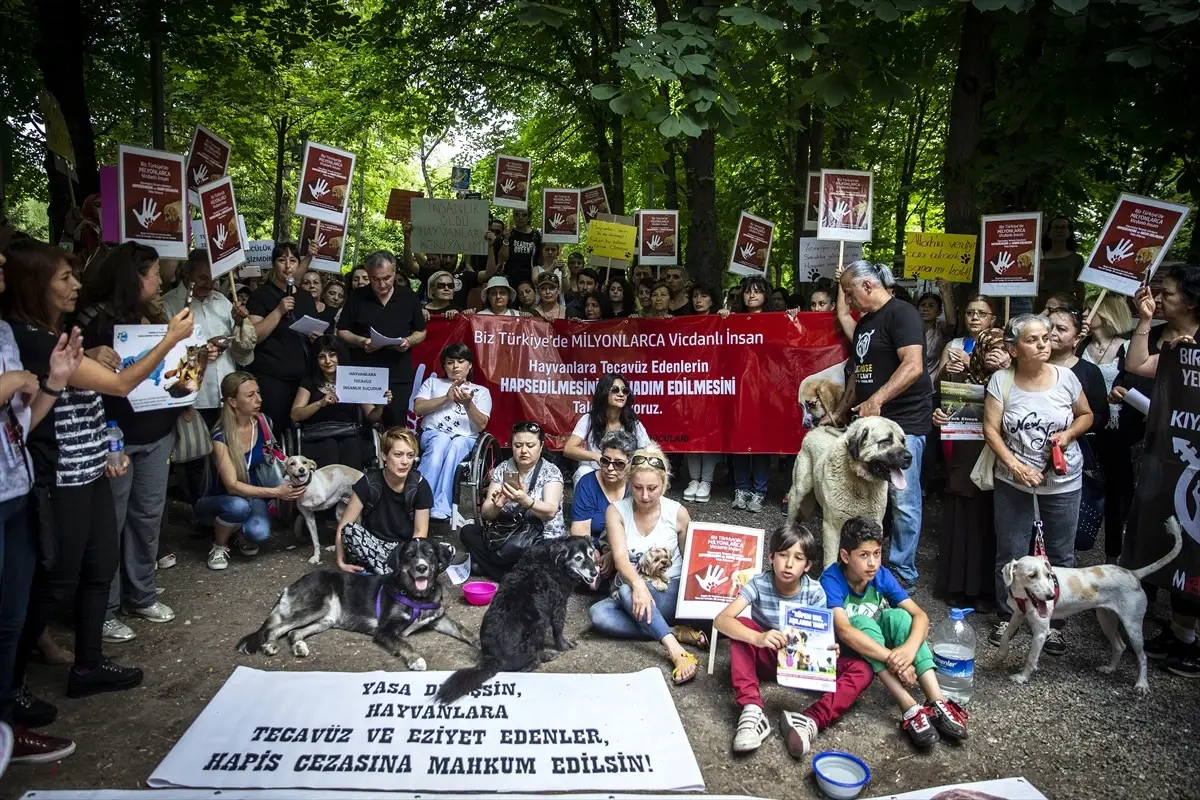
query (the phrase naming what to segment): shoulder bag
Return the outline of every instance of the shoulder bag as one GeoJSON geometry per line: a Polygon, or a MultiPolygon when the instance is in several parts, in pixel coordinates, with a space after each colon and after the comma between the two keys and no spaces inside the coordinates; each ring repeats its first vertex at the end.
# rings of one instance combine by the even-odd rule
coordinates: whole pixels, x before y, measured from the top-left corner
{"type": "Polygon", "coordinates": [[[212,453],[212,443],[211,434],[201,415],[193,408],[186,408],[177,418],[175,425],[175,443],[171,458],[173,463],[186,463],[206,457],[212,453]]]}
{"type": "MultiPolygon", "coordinates": [[[[990,446],[985,444],[971,472],[971,481],[982,491],[994,491],[994,475],[996,464],[996,455],[990,446]]],[[[1002,406],[1006,405],[1010,391],[1015,379],[1015,372],[1011,368],[1003,371],[1000,382],[1001,386],[1002,406]]]]}
{"type": "Polygon", "coordinates": [[[257,418],[263,453],[263,463],[254,469],[254,477],[258,485],[267,488],[279,487],[284,481],[283,463],[286,459],[286,454],[279,448],[272,435],[264,415],[260,413],[257,418]]]}
{"type": "MultiPolygon", "coordinates": [[[[544,521],[528,510],[518,505],[510,511],[507,503],[497,519],[486,523],[484,533],[486,542],[496,561],[506,565],[511,565],[516,563],[525,550],[543,538],[544,521]]],[[[543,462],[539,459],[530,477],[529,485],[531,489],[536,486],[543,462]]]]}

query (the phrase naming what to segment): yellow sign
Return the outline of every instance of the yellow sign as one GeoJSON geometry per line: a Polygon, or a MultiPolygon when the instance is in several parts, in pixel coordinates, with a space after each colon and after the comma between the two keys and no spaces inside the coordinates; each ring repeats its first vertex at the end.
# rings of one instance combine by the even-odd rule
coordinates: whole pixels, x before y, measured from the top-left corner
{"type": "Polygon", "coordinates": [[[45,129],[46,143],[48,148],[74,166],[75,158],[71,141],[66,122],[57,100],[51,93],[44,89],[39,92],[39,100],[45,129]]]}
{"type": "Polygon", "coordinates": [[[906,232],[904,271],[905,277],[918,277],[930,280],[942,278],[950,282],[971,282],[973,273],[977,235],[928,232],[906,232]]]}
{"type": "Polygon", "coordinates": [[[602,221],[597,219],[590,223],[588,229],[588,238],[589,252],[593,257],[614,259],[628,262],[632,260],[635,250],[637,230],[635,226],[602,221]]]}

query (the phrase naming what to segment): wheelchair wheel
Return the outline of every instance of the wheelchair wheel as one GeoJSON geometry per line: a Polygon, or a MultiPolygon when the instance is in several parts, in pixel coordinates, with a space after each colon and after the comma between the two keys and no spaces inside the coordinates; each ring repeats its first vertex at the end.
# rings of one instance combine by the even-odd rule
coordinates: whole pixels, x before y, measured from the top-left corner
{"type": "Polygon", "coordinates": [[[501,462],[501,449],[496,439],[487,432],[482,432],[468,457],[459,464],[456,474],[453,496],[459,503],[459,511],[463,517],[475,522],[481,522],[480,511],[485,498],[492,470],[501,462]]]}

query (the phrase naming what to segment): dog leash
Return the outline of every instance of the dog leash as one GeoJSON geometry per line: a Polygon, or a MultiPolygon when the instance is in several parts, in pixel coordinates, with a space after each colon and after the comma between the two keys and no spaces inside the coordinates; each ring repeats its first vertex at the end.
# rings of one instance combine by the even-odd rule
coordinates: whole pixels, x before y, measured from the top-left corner
{"type": "MultiPolygon", "coordinates": [[[[1043,527],[1038,501],[1038,494],[1035,486],[1032,491],[1034,523],[1034,538],[1033,555],[1045,559],[1049,567],[1054,587],[1054,602],[1057,602],[1060,596],[1060,587],[1057,574],[1055,573],[1045,548],[1043,527]]],[[[1011,588],[1008,595],[1015,603],[1021,613],[1025,612],[1027,598],[1019,598],[1012,594],[1011,588]]]]}

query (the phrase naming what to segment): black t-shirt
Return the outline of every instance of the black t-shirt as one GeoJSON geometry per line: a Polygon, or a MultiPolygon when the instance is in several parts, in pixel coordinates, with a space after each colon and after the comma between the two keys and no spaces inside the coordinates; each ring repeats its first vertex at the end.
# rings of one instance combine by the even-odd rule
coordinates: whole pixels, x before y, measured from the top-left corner
{"type": "MultiPolygon", "coordinates": [[[[386,306],[381,303],[370,285],[354,290],[348,297],[338,324],[338,330],[348,330],[355,335],[370,338],[372,328],[385,337],[392,338],[406,337],[415,331],[425,330],[426,325],[419,298],[406,283],[397,282],[386,306]]],[[[413,382],[413,372],[410,350],[402,352],[387,346],[370,354],[359,348],[352,349],[354,365],[389,369],[389,385],[394,386],[413,382]]]]}
{"type": "MultiPolygon", "coordinates": [[[[300,424],[305,427],[322,423],[357,423],[355,404],[342,402],[333,405],[320,408],[317,412],[300,424]]],[[[325,386],[331,392],[336,394],[334,384],[322,380],[318,382],[311,375],[305,377],[300,384],[301,388],[309,390],[309,400],[310,404],[322,398],[324,394],[321,389],[325,386]]]]}
{"type": "MultiPolygon", "coordinates": [[[[285,381],[298,382],[306,375],[308,361],[308,341],[306,336],[290,330],[290,326],[305,316],[319,318],[312,295],[293,286],[294,308],[292,313],[283,317],[268,337],[259,340],[256,346],[253,367],[254,371],[285,381]]],[[[286,294],[285,290],[270,282],[261,286],[252,293],[246,307],[250,315],[265,318],[275,310],[286,294]]]]}
{"type": "Polygon", "coordinates": [[[317,314],[317,318],[330,324],[330,328],[326,332],[332,334],[336,329],[336,325],[340,310],[326,303],[325,309],[317,314]]]}
{"type": "MultiPolygon", "coordinates": [[[[415,468],[410,471],[407,480],[419,480],[412,507],[408,509],[403,492],[395,492],[381,478],[382,490],[380,498],[374,507],[363,512],[359,523],[378,538],[403,544],[413,538],[415,511],[433,509],[433,495],[429,484],[415,468]]],[[[353,487],[355,493],[364,503],[369,496],[368,479],[364,476],[353,487]]]]}
{"type": "MultiPolygon", "coordinates": [[[[852,358],[856,390],[855,403],[862,403],[889,381],[901,362],[898,349],[908,346],[920,346],[924,354],[925,337],[922,319],[916,308],[904,301],[891,300],[878,310],[863,315],[856,325],[852,358]]],[[[931,431],[933,386],[927,372],[923,368],[917,380],[903,392],[881,407],[881,415],[898,423],[907,435],[925,435],[931,431]]]]}
{"type": "Polygon", "coordinates": [[[1081,358],[1070,369],[1080,381],[1094,417],[1092,425],[1087,433],[1092,433],[1104,430],[1108,423],[1110,415],[1110,411],[1107,399],[1107,390],[1103,375],[1098,366],[1081,358]]]}
{"type": "Polygon", "coordinates": [[[690,297],[685,304],[677,309],[669,308],[669,313],[674,316],[694,315],[695,313],[690,297]]]}
{"type": "MultiPolygon", "coordinates": [[[[477,277],[479,272],[487,271],[487,254],[484,255],[472,255],[467,257],[472,269],[477,277]]],[[[500,255],[503,245],[502,237],[497,237],[492,244],[496,259],[496,263],[500,264],[500,255]]]]}
{"type": "Polygon", "coordinates": [[[529,233],[524,233],[514,230],[510,232],[509,249],[509,257],[504,269],[510,285],[515,289],[521,281],[532,281],[532,268],[535,263],[541,264],[542,235],[538,229],[532,229],[529,233]]]}

